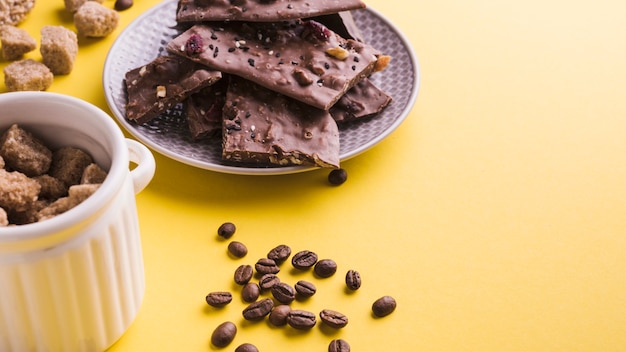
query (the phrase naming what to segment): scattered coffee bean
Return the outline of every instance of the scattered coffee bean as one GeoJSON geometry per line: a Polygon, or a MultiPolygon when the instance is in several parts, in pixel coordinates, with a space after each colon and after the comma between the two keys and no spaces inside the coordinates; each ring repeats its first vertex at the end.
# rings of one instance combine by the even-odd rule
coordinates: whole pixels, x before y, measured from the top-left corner
{"type": "Polygon", "coordinates": [[[295,254],[292,258],[292,264],[296,269],[305,270],[312,267],[317,263],[318,257],[316,253],[307,250],[303,250],[295,254]]]}
{"type": "Polygon", "coordinates": [[[353,270],[349,270],[346,275],[345,280],[346,285],[349,289],[354,291],[355,290],[359,289],[361,285],[361,279],[360,275],[357,271],[353,270]]]}
{"type": "Polygon", "coordinates": [[[331,170],[328,176],[328,180],[330,184],[335,185],[340,185],[344,183],[347,179],[347,173],[345,169],[339,168],[340,169],[335,169],[331,170]]]}
{"type": "Polygon", "coordinates": [[[272,309],[274,304],[272,298],[266,298],[259,301],[252,303],[245,308],[242,312],[244,319],[249,320],[258,320],[264,317],[270,313],[272,309]]]}
{"type": "Polygon", "coordinates": [[[259,352],[258,348],[255,346],[249,343],[244,343],[236,348],[235,351],[236,352],[259,352]]]}
{"type": "Polygon", "coordinates": [[[348,317],[343,314],[339,312],[329,309],[325,309],[320,312],[320,320],[324,323],[331,327],[336,328],[341,328],[345,327],[348,323],[348,317]]]}
{"type": "Polygon", "coordinates": [[[345,340],[341,339],[336,339],[331,341],[328,348],[328,352],[350,352],[350,346],[345,340]]]}
{"type": "Polygon", "coordinates": [[[322,259],[317,262],[314,267],[314,273],[321,278],[327,278],[335,274],[337,270],[337,266],[336,262],[331,259],[322,259]]]}
{"type": "Polygon", "coordinates": [[[280,283],[280,278],[274,274],[264,274],[259,280],[259,285],[262,290],[268,290],[272,288],[276,284],[280,283]]]}
{"type": "Polygon", "coordinates": [[[219,325],[213,332],[211,337],[211,341],[214,346],[219,347],[224,347],[231,343],[235,337],[236,333],[237,333],[237,329],[234,323],[228,321],[219,325]]]}
{"type": "Polygon", "coordinates": [[[289,304],[295,299],[296,293],[295,289],[290,285],[286,283],[282,282],[274,285],[271,289],[271,293],[274,298],[279,302],[285,304],[289,304]]]}
{"type": "Polygon", "coordinates": [[[289,246],[285,245],[279,245],[268,252],[267,257],[270,259],[274,260],[276,264],[280,265],[283,262],[291,255],[291,249],[289,246]]]}
{"type": "Polygon", "coordinates": [[[260,294],[260,289],[257,283],[249,282],[243,287],[243,288],[241,292],[242,298],[244,301],[249,303],[254,302],[257,300],[260,294]]]}
{"type": "Polygon", "coordinates": [[[242,258],[246,256],[248,252],[248,251],[247,247],[242,243],[237,241],[231,241],[228,245],[228,251],[234,256],[238,258],[242,258]]]}
{"type": "Polygon", "coordinates": [[[372,311],[375,316],[379,317],[383,317],[388,315],[392,313],[395,309],[397,304],[394,298],[390,296],[383,296],[375,301],[372,306],[372,311]]]}
{"type": "Polygon", "coordinates": [[[255,265],[256,272],[262,275],[269,274],[277,274],[280,270],[280,269],[276,264],[274,260],[267,258],[260,258],[255,265]]]}
{"type": "Polygon", "coordinates": [[[206,301],[210,306],[217,307],[222,307],[228,304],[232,301],[232,294],[229,292],[210,292],[206,297],[206,301]]]}
{"type": "Polygon", "coordinates": [[[119,11],[123,11],[128,9],[133,6],[133,0],[116,0],[115,4],[114,5],[115,10],[119,11]]]}
{"type": "Polygon", "coordinates": [[[249,265],[243,264],[245,265],[240,265],[236,270],[234,274],[234,280],[237,284],[242,285],[244,285],[250,281],[253,275],[253,269],[251,265],[249,265]]]}
{"type": "Polygon", "coordinates": [[[291,310],[287,316],[287,324],[295,329],[304,330],[313,328],[316,324],[316,317],[314,313],[308,311],[302,310],[291,310]]]}
{"type": "Polygon", "coordinates": [[[225,222],[219,227],[217,232],[220,237],[227,239],[233,236],[236,230],[236,228],[234,224],[230,222],[225,222]]]}
{"type": "Polygon", "coordinates": [[[270,313],[268,318],[269,322],[275,326],[283,326],[287,324],[287,317],[291,309],[289,305],[279,305],[274,307],[270,313]]]}
{"type": "Polygon", "coordinates": [[[307,298],[313,296],[316,292],[316,288],[314,284],[310,282],[303,280],[299,280],[295,285],[295,289],[297,293],[298,294],[302,297],[307,298]]]}

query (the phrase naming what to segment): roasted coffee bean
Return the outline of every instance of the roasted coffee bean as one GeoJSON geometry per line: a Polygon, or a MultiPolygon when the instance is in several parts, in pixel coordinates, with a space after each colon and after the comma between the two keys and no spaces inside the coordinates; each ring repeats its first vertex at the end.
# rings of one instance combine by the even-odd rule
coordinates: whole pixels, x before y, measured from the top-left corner
{"type": "Polygon", "coordinates": [[[340,185],[344,183],[347,179],[347,173],[345,169],[339,168],[341,169],[335,169],[331,170],[328,176],[328,180],[330,184],[335,185],[340,185]]]}
{"type": "Polygon", "coordinates": [[[388,315],[392,313],[396,308],[397,304],[394,298],[390,296],[383,296],[375,301],[372,306],[372,311],[375,316],[379,317],[383,317],[388,315]]]}
{"type": "Polygon", "coordinates": [[[222,307],[228,304],[232,301],[232,294],[229,292],[210,292],[206,297],[206,301],[210,306],[217,307],[222,307]]]}
{"type": "Polygon", "coordinates": [[[270,313],[268,318],[269,322],[275,326],[283,326],[287,324],[287,317],[291,309],[289,305],[279,305],[274,307],[270,313]]]}
{"type": "Polygon", "coordinates": [[[328,352],[350,352],[350,345],[344,340],[340,339],[336,339],[331,341],[328,348],[328,352]]]}
{"type": "Polygon", "coordinates": [[[115,4],[114,5],[115,10],[119,11],[123,11],[133,6],[133,0],[116,0],[115,4]]]}
{"type": "Polygon", "coordinates": [[[229,243],[227,248],[228,248],[229,253],[238,258],[242,258],[246,256],[248,252],[248,250],[246,246],[242,243],[237,241],[233,241],[229,243]]]}
{"type": "Polygon", "coordinates": [[[219,325],[213,332],[211,337],[211,341],[214,346],[219,347],[224,347],[231,343],[235,337],[237,330],[236,325],[233,323],[228,321],[219,325]]]}
{"type": "Polygon", "coordinates": [[[291,254],[291,248],[288,246],[283,244],[276,247],[269,251],[267,255],[268,258],[273,260],[279,265],[287,259],[291,254]]]}
{"type": "Polygon", "coordinates": [[[218,228],[217,232],[220,237],[227,239],[233,236],[236,230],[236,226],[233,223],[229,222],[225,222],[218,228]]]}
{"type": "Polygon", "coordinates": [[[353,270],[349,270],[346,275],[345,280],[346,286],[351,290],[356,290],[360,288],[361,284],[361,279],[360,275],[357,271],[353,270]]]}
{"type": "Polygon", "coordinates": [[[260,319],[264,317],[270,313],[272,309],[274,304],[272,298],[266,298],[259,301],[252,303],[245,308],[242,312],[244,319],[249,320],[256,320],[260,319]]]}
{"type": "Polygon", "coordinates": [[[320,312],[319,316],[321,321],[331,327],[336,328],[341,328],[345,327],[348,323],[348,317],[343,314],[339,312],[329,309],[325,309],[320,312]]]}
{"type": "Polygon", "coordinates": [[[249,343],[244,343],[236,348],[235,351],[236,352],[259,352],[258,348],[255,346],[249,343]]]}
{"type": "Polygon", "coordinates": [[[292,265],[297,269],[304,270],[312,267],[317,263],[318,257],[316,253],[307,250],[303,250],[295,254],[292,258],[292,265]]]}
{"type": "Polygon", "coordinates": [[[288,284],[282,282],[274,285],[271,289],[271,293],[274,298],[281,303],[288,304],[292,302],[295,298],[296,292],[294,288],[288,284]]]}
{"type": "Polygon", "coordinates": [[[260,294],[260,289],[257,283],[249,282],[243,287],[243,288],[241,292],[242,298],[245,302],[250,302],[248,303],[254,302],[257,300],[260,294]]]}
{"type": "Polygon", "coordinates": [[[280,269],[276,264],[274,260],[267,258],[260,258],[255,265],[256,272],[262,275],[269,274],[277,274],[280,270],[280,269]]]}
{"type": "Polygon", "coordinates": [[[259,285],[262,290],[266,290],[270,289],[275,285],[281,282],[279,277],[274,274],[264,274],[259,280],[259,285]]]}
{"type": "Polygon", "coordinates": [[[322,259],[317,262],[314,267],[314,273],[319,277],[323,278],[327,278],[335,274],[337,270],[337,266],[336,262],[331,259],[322,259]]]}
{"type": "Polygon", "coordinates": [[[303,297],[306,298],[313,296],[316,292],[316,288],[314,284],[310,282],[303,280],[299,280],[295,285],[295,289],[297,293],[298,294],[303,297]]]}
{"type": "Polygon", "coordinates": [[[244,264],[245,265],[240,265],[236,270],[234,274],[234,280],[237,284],[242,285],[244,285],[250,281],[253,275],[254,270],[252,266],[244,264]]]}
{"type": "Polygon", "coordinates": [[[315,314],[311,312],[303,310],[291,310],[287,316],[287,321],[288,325],[296,329],[303,330],[309,329],[313,328],[316,324],[317,320],[315,314]]]}

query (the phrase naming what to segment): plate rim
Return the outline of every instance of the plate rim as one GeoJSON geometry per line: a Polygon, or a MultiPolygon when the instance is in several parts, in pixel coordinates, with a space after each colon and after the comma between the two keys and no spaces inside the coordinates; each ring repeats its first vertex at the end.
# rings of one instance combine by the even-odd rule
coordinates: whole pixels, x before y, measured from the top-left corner
{"type": "MultiPolygon", "coordinates": [[[[190,157],[173,152],[145,137],[127,121],[122,112],[118,109],[111,91],[108,88],[109,78],[112,65],[110,64],[114,50],[122,41],[125,33],[129,33],[143,21],[161,8],[178,2],[178,0],[166,0],[141,13],[122,30],[114,41],[105,57],[102,80],[106,103],[116,119],[130,135],[153,150],[166,157],[193,167],[216,172],[239,175],[278,175],[291,174],[322,169],[313,165],[303,165],[267,167],[260,167],[256,168],[225,165],[200,161],[190,157]]],[[[340,161],[343,162],[355,157],[369,150],[386,138],[402,124],[413,109],[418,95],[421,83],[421,76],[418,58],[411,44],[401,30],[386,17],[371,6],[367,6],[364,10],[379,18],[383,22],[401,39],[403,47],[407,50],[410,62],[413,68],[413,86],[405,107],[390,126],[370,141],[355,149],[340,156],[340,161]]]]}

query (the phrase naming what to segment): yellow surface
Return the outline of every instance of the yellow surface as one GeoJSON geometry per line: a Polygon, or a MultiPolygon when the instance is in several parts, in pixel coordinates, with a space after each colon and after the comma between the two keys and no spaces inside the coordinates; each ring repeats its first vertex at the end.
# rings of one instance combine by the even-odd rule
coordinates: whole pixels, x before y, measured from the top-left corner
{"type": "MultiPolygon", "coordinates": [[[[372,150],[343,164],[350,177],[341,187],[329,187],[324,170],[293,175],[257,177],[227,175],[193,168],[157,155],[157,173],[151,185],[137,197],[146,267],[147,295],[134,325],[110,351],[210,351],[210,332],[227,319],[239,325],[239,333],[227,351],[244,342],[253,342],[263,351],[325,351],[331,338],[345,338],[357,351],[626,351],[626,101],[624,97],[626,77],[626,4],[622,1],[443,1],[414,2],[410,11],[396,1],[371,0],[367,3],[395,22],[413,44],[421,64],[422,84],[416,107],[398,130],[372,150]],[[319,293],[308,301],[293,304],[315,312],[328,307],[346,313],[351,322],[340,332],[317,327],[307,332],[242,321],[243,303],[236,293],[234,303],[222,309],[209,309],[203,298],[209,291],[236,290],[231,277],[238,264],[251,264],[281,242],[296,250],[309,249],[338,262],[340,272],[330,279],[317,280],[309,273],[294,275],[286,266],[281,276],[290,283],[303,278],[317,283],[319,293]],[[237,260],[226,255],[227,242],[218,240],[215,229],[226,220],[239,226],[234,238],[248,245],[248,257],[237,260]],[[370,303],[386,293],[398,299],[398,309],[385,319],[372,319],[370,303]],[[343,273],[352,267],[363,276],[363,287],[352,295],[343,291],[343,273]]],[[[73,74],[56,78],[50,90],[74,95],[107,109],[100,80],[106,51],[121,28],[104,40],[83,40],[73,74]]],[[[40,1],[23,27],[36,37],[43,24],[72,24],[60,1],[40,1]]],[[[121,14],[123,27],[156,1],[137,0],[133,8],[121,14]]]]}

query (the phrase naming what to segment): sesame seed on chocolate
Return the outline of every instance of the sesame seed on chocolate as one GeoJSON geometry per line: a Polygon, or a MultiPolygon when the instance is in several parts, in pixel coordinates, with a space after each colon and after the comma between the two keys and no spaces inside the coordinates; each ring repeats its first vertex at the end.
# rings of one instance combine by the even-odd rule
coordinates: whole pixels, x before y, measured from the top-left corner
{"type": "Polygon", "coordinates": [[[254,67],[255,65],[255,60],[251,58],[247,60],[249,61],[248,62],[250,66],[254,67]]]}

